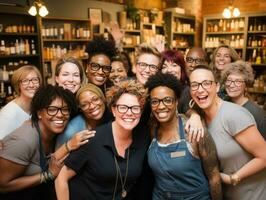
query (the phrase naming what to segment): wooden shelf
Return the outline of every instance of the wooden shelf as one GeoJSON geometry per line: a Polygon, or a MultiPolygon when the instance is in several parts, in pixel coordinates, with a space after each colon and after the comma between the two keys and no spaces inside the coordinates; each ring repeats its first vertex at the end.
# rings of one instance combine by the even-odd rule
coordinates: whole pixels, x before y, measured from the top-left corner
{"type": "Polygon", "coordinates": [[[251,65],[254,67],[265,67],[266,70],[266,63],[258,64],[252,63],[251,65]]]}
{"type": "MultiPolygon", "coordinates": [[[[77,59],[83,60],[87,60],[88,58],[88,56],[84,56],[86,57],[80,57],[77,59]]],[[[44,62],[48,63],[53,61],[54,60],[58,60],[56,59],[51,60],[45,59],[44,58],[44,62]]]]}
{"type": "Polygon", "coordinates": [[[92,39],[43,39],[44,42],[87,42],[91,40],[92,39]]]}
{"type": "Polygon", "coordinates": [[[266,31],[248,31],[248,33],[255,34],[262,34],[260,33],[265,34],[266,34],[266,31]]]}
{"type": "Polygon", "coordinates": [[[240,34],[244,34],[244,31],[239,31],[237,32],[206,32],[206,35],[225,35],[240,34]]]}
{"type": "Polygon", "coordinates": [[[138,30],[130,30],[124,29],[124,32],[127,33],[140,33],[142,31],[138,30]]]}
{"type": "Polygon", "coordinates": [[[38,54],[32,55],[19,55],[21,54],[17,55],[18,54],[14,55],[0,55],[0,59],[3,58],[25,58],[30,57],[28,58],[33,57],[38,57],[39,55],[38,54]]]}
{"type": "Polygon", "coordinates": [[[173,34],[180,35],[189,35],[194,36],[195,34],[195,32],[173,32],[173,34]]]}
{"type": "Polygon", "coordinates": [[[56,17],[45,17],[41,19],[45,20],[49,21],[47,20],[60,21],[76,21],[85,22],[89,22],[90,20],[91,19],[77,18],[62,18],[58,17],[60,18],[56,17]]]}
{"type": "Polygon", "coordinates": [[[38,34],[36,33],[0,33],[0,37],[1,35],[4,36],[38,36],[38,34]]]}
{"type": "Polygon", "coordinates": [[[266,49],[266,47],[247,47],[247,49],[266,49]]]}
{"type": "Polygon", "coordinates": [[[249,88],[248,92],[250,93],[257,94],[266,94],[266,91],[258,91],[250,90],[249,88]]]}

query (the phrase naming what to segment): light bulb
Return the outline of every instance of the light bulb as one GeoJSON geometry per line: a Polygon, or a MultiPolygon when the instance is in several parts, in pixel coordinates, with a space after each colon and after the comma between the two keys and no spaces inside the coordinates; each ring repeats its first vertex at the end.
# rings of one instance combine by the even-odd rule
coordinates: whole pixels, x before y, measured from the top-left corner
{"type": "Polygon", "coordinates": [[[49,11],[47,9],[45,5],[41,5],[41,7],[39,9],[39,15],[42,17],[46,17],[44,16],[48,15],[49,11]]]}
{"type": "Polygon", "coordinates": [[[240,16],[240,12],[238,8],[234,8],[233,11],[233,16],[236,17],[240,16]]]}
{"type": "Polygon", "coordinates": [[[231,13],[229,8],[225,8],[222,15],[224,16],[222,17],[229,18],[231,17],[231,13]]]}
{"type": "Polygon", "coordinates": [[[36,16],[37,12],[37,10],[34,4],[33,7],[32,5],[28,12],[30,15],[35,16],[36,16]]]}

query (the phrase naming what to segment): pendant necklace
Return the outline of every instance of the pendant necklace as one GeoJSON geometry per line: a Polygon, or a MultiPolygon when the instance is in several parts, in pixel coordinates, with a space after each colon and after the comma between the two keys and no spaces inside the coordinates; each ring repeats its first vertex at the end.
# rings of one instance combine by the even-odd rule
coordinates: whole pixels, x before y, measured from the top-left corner
{"type": "Polygon", "coordinates": [[[129,155],[130,150],[131,149],[128,149],[127,156],[126,167],[126,171],[124,180],[122,179],[122,175],[121,170],[118,163],[116,156],[114,154],[114,158],[116,169],[116,181],[114,193],[113,198],[113,200],[116,192],[117,187],[118,177],[120,177],[121,185],[122,188],[121,197],[124,198],[127,196],[127,192],[125,188],[128,172],[129,155]]]}

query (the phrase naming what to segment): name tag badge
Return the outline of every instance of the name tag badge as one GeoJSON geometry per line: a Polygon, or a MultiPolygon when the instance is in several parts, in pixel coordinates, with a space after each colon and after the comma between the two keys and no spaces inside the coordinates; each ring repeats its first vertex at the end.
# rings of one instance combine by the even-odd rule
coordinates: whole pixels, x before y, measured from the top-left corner
{"type": "Polygon", "coordinates": [[[186,153],[185,151],[177,151],[175,152],[171,152],[170,156],[172,157],[170,158],[183,157],[187,154],[186,153]]]}

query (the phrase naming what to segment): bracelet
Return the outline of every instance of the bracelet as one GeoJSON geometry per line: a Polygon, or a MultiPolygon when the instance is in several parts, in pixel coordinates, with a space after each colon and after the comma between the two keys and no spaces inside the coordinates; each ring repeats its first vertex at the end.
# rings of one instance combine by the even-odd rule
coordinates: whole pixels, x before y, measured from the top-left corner
{"type": "Polygon", "coordinates": [[[52,181],[56,178],[55,177],[50,170],[46,170],[48,171],[45,171],[41,173],[40,174],[40,183],[45,183],[51,181],[52,181]]]}
{"type": "Polygon", "coordinates": [[[71,151],[69,147],[68,146],[68,142],[67,140],[64,144],[65,147],[68,153],[72,152],[71,151]]]}
{"type": "Polygon", "coordinates": [[[232,174],[230,176],[230,181],[233,186],[235,186],[240,183],[241,179],[236,173],[232,174]]]}

